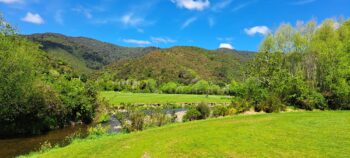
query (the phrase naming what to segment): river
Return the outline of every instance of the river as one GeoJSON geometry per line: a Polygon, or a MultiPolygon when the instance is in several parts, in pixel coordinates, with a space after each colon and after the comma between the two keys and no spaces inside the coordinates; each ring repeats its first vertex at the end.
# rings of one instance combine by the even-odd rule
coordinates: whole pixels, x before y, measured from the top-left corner
{"type": "Polygon", "coordinates": [[[10,158],[25,154],[27,154],[33,151],[37,151],[41,146],[46,141],[52,144],[53,145],[57,144],[61,145],[65,145],[69,142],[66,139],[67,136],[71,136],[75,133],[80,132],[84,134],[86,133],[88,126],[86,125],[77,125],[79,126],[75,126],[67,127],[62,129],[58,129],[47,132],[46,134],[33,136],[14,138],[10,138],[0,139],[0,158],[10,158]]]}

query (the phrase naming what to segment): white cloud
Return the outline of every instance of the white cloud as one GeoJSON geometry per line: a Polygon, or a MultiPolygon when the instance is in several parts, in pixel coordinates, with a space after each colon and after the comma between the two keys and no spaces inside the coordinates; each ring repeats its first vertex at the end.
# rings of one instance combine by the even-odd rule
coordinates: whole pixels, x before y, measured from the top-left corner
{"type": "Polygon", "coordinates": [[[151,37],[152,42],[157,43],[166,43],[164,44],[169,43],[174,43],[177,41],[170,38],[166,37],[165,38],[161,37],[151,37]]]}
{"type": "Polygon", "coordinates": [[[293,3],[290,4],[294,5],[303,5],[315,2],[317,0],[301,0],[297,1],[293,3]]]}
{"type": "Polygon", "coordinates": [[[210,4],[209,0],[171,0],[171,2],[175,3],[178,7],[183,8],[185,8],[191,10],[198,10],[200,11],[205,9],[209,7],[210,5],[210,4]]]}
{"type": "Polygon", "coordinates": [[[270,29],[266,26],[256,26],[248,29],[247,28],[243,30],[248,34],[248,35],[253,36],[258,33],[263,35],[267,35],[270,31],[270,29]]]}
{"type": "Polygon", "coordinates": [[[0,0],[0,3],[11,4],[19,3],[23,3],[25,1],[21,0],[0,0]]]}
{"type": "Polygon", "coordinates": [[[222,0],[222,1],[215,4],[212,8],[213,11],[219,11],[225,8],[231,4],[233,0],[222,0]]]}
{"type": "Polygon", "coordinates": [[[25,17],[24,17],[20,20],[27,22],[37,24],[43,24],[44,22],[44,21],[40,15],[38,14],[34,14],[30,12],[28,12],[25,17]]]}
{"type": "Polygon", "coordinates": [[[197,17],[192,17],[188,19],[182,24],[181,29],[183,29],[187,27],[191,24],[197,20],[197,17]]]}
{"type": "Polygon", "coordinates": [[[231,49],[231,50],[235,48],[230,44],[228,43],[221,43],[219,46],[219,48],[231,49]]]}
{"type": "Polygon", "coordinates": [[[152,43],[149,41],[143,40],[129,39],[123,39],[123,42],[132,44],[143,45],[148,45],[152,43]]]}

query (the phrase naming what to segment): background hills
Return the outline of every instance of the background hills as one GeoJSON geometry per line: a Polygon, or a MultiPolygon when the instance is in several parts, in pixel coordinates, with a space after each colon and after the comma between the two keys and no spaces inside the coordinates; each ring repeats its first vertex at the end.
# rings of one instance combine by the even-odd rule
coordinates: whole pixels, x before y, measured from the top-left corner
{"type": "Polygon", "coordinates": [[[174,81],[187,84],[196,82],[201,79],[218,82],[227,82],[232,79],[239,80],[242,76],[241,71],[248,60],[254,56],[254,52],[241,51],[226,49],[208,50],[196,47],[179,46],[165,49],[153,47],[125,47],[99,41],[94,39],[82,37],[71,37],[60,34],[52,33],[25,35],[30,40],[36,42],[42,45],[41,49],[48,53],[50,57],[63,61],[75,69],[78,73],[93,74],[96,76],[106,73],[111,74],[114,79],[139,79],[137,80],[152,78],[162,82],[174,81]]]}

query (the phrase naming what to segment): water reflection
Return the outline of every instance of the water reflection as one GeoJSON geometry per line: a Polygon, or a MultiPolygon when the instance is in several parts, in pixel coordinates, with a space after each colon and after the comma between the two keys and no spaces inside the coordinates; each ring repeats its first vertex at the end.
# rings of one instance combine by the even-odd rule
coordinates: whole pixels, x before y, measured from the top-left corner
{"type": "Polygon", "coordinates": [[[24,154],[26,154],[32,151],[37,151],[45,141],[49,142],[53,145],[57,144],[62,145],[64,145],[68,143],[66,139],[67,136],[71,136],[75,133],[80,132],[85,135],[87,130],[87,125],[77,125],[79,126],[66,127],[66,128],[54,130],[42,135],[32,136],[28,137],[14,138],[4,139],[0,139],[0,158],[9,158],[24,154]]]}

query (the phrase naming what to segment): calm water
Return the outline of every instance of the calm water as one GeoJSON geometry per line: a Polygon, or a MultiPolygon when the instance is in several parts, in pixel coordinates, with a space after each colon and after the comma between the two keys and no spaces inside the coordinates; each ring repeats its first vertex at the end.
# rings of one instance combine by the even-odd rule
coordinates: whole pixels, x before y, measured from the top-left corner
{"type": "Polygon", "coordinates": [[[78,132],[85,134],[87,130],[87,126],[85,125],[78,125],[80,126],[68,127],[61,129],[54,130],[42,135],[27,137],[16,138],[4,139],[0,139],[0,158],[8,158],[17,157],[15,156],[26,154],[32,151],[37,151],[44,142],[46,141],[51,143],[51,145],[58,144],[63,145],[67,144],[66,137],[78,132]]]}

